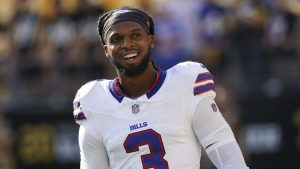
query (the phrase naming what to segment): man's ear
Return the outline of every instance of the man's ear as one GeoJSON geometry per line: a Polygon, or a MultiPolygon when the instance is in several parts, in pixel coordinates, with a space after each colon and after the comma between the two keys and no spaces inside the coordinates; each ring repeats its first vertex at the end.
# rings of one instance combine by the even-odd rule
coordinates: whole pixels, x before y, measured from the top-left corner
{"type": "Polygon", "coordinates": [[[152,48],[154,48],[154,40],[155,40],[153,35],[149,35],[149,44],[151,45],[148,45],[152,48]]]}
{"type": "Polygon", "coordinates": [[[105,55],[108,59],[109,55],[108,53],[108,49],[107,45],[103,45],[103,50],[105,54],[105,55]]]}

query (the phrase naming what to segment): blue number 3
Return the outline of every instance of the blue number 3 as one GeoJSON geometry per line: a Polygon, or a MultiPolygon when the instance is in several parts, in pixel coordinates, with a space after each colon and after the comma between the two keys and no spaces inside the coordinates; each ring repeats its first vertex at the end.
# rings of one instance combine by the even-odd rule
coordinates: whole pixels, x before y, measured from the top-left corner
{"type": "Polygon", "coordinates": [[[165,150],[162,142],[161,135],[156,132],[152,129],[149,129],[134,133],[128,135],[123,145],[127,153],[130,153],[139,151],[139,146],[146,145],[148,145],[150,150],[149,154],[142,155],[141,158],[143,166],[143,169],[151,168],[158,169],[169,169],[168,164],[168,162],[163,158],[165,154],[165,150]]]}

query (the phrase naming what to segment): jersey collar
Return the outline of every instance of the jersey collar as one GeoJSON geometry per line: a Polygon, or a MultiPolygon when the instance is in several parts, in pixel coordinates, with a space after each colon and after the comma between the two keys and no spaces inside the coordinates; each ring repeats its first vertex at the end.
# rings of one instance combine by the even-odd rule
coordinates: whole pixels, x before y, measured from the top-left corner
{"type": "MultiPolygon", "coordinates": [[[[119,78],[115,78],[115,79],[110,81],[109,84],[109,90],[112,95],[117,101],[121,103],[124,97],[126,97],[131,98],[123,91],[122,90],[119,82],[119,78]]],[[[146,94],[147,98],[150,99],[161,87],[166,77],[166,71],[162,71],[159,69],[158,68],[156,79],[154,83],[150,89],[146,94]]]]}

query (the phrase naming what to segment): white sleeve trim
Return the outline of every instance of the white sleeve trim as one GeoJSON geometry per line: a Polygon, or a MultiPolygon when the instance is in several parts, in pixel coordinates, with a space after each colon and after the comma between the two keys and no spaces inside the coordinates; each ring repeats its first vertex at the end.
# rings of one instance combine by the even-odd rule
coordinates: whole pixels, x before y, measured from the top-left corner
{"type": "Polygon", "coordinates": [[[201,141],[202,145],[207,153],[208,153],[219,147],[220,147],[231,142],[235,142],[236,141],[231,129],[228,125],[226,125],[218,129],[203,139],[201,141]]]}
{"type": "Polygon", "coordinates": [[[233,141],[215,149],[212,151],[208,153],[207,153],[210,159],[213,163],[218,169],[249,169],[246,164],[240,149],[236,141],[233,141]]]}

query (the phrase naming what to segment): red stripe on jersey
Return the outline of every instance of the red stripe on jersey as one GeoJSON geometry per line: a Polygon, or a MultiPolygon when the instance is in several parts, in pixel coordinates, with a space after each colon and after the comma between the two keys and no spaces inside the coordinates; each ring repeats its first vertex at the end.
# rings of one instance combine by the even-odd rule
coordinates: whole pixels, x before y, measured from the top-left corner
{"type": "Polygon", "coordinates": [[[117,83],[119,83],[119,77],[117,77],[114,82],[114,88],[117,93],[121,96],[123,97],[124,95],[120,90],[118,86],[117,87],[117,83]]]}
{"type": "Polygon", "coordinates": [[[194,92],[194,96],[202,94],[209,91],[214,90],[214,83],[206,83],[208,84],[201,85],[194,87],[193,92],[194,92]]]}
{"type": "Polygon", "coordinates": [[[194,96],[200,95],[207,92],[212,91],[216,91],[213,89],[209,89],[205,90],[199,93],[194,94],[194,96]]]}
{"type": "Polygon", "coordinates": [[[156,78],[154,83],[151,87],[147,93],[152,91],[153,89],[156,85],[160,78],[161,71],[159,69],[156,74],[156,78]]]}

